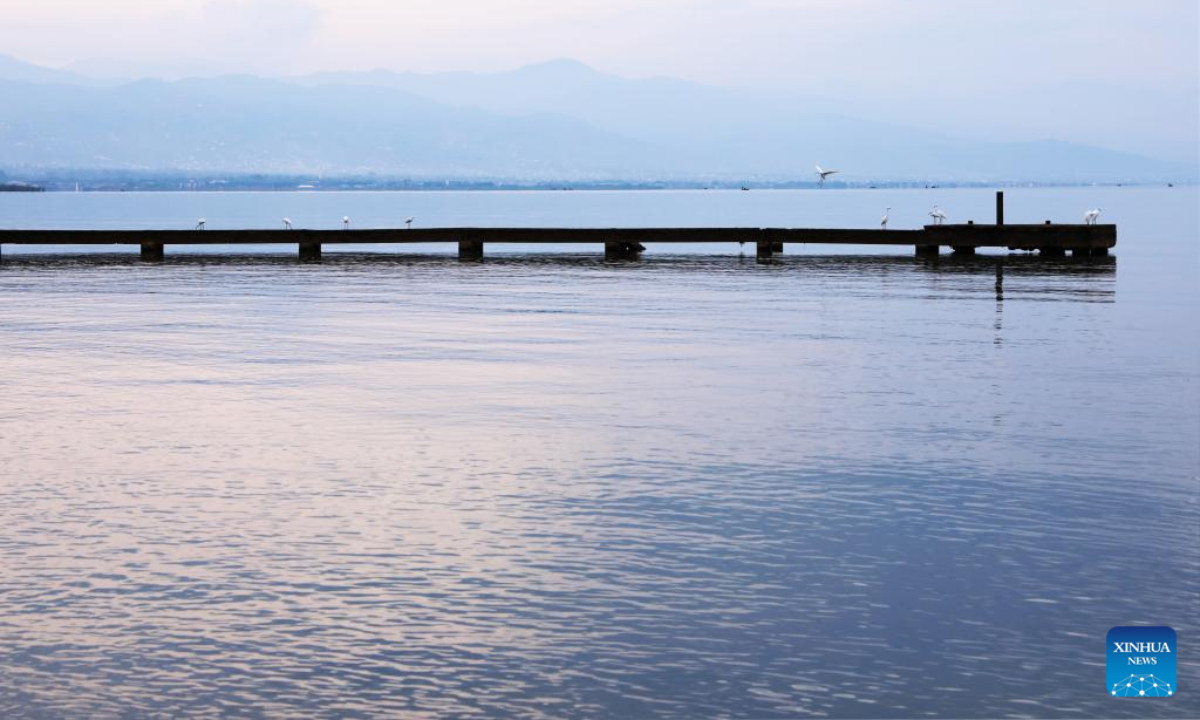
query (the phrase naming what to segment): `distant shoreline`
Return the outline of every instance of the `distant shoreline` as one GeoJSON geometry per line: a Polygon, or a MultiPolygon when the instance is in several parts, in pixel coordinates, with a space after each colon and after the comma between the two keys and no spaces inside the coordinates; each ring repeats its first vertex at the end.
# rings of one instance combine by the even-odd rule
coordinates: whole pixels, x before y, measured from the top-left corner
{"type": "Polygon", "coordinates": [[[1185,187],[1200,184],[1200,179],[1181,182],[1163,180],[1156,182],[1143,181],[1045,182],[1003,180],[995,181],[892,181],[828,183],[822,188],[810,181],[609,181],[550,182],[435,180],[428,181],[339,179],[304,182],[289,178],[184,178],[167,176],[141,177],[64,176],[37,177],[35,181],[0,183],[0,192],[268,192],[295,193],[360,192],[473,192],[518,191],[541,192],[652,191],[694,190],[699,191],[829,190],[916,189],[972,189],[1078,187],[1185,187]]]}

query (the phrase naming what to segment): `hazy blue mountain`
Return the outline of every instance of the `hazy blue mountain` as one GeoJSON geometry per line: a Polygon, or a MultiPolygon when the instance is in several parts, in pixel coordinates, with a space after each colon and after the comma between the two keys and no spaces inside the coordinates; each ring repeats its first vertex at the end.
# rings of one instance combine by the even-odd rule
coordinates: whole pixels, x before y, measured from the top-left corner
{"type": "Polygon", "coordinates": [[[559,60],[496,74],[328,73],[282,81],[240,75],[175,81],[146,80],[105,87],[80,76],[0,58],[0,168],[64,167],[228,172],[379,173],[398,176],[533,179],[665,179],[678,178],[811,180],[814,163],[843,170],[845,180],[1010,180],[1083,181],[1195,179],[1197,168],[1054,140],[1020,143],[985,142],[836,113],[820,98],[712,87],[666,78],[633,80],[601,73],[573,61],[559,60]]]}
{"type": "Polygon", "coordinates": [[[449,107],[400,91],[332,85],[308,88],[250,77],[226,77],[170,82],[146,80],[111,88],[86,88],[49,84],[0,82],[0,136],[2,165],[140,169],[175,169],[238,172],[383,172],[420,177],[451,175],[463,177],[506,176],[545,178],[594,175],[605,176],[645,166],[646,148],[635,142],[596,130],[579,121],[545,114],[514,118],[471,109],[449,107]]]}
{"type": "Polygon", "coordinates": [[[86,86],[101,86],[114,84],[112,82],[90,77],[67,70],[53,69],[27,63],[6,55],[0,55],[0,80],[37,83],[55,83],[86,86]]]}
{"type": "Polygon", "coordinates": [[[595,126],[691,158],[688,170],[720,176],[760,174],[775,177],[809,177],[815,163],[844,169],[847,179],[1080,180],[1195,179],[1196,165],[1167,162],[1079,144],[1051,140],[1017,143],[986,142],[851,116],[828,109],[840,104],[826,98],[714,87],[665,78],[629,79],[603,73],[571,60],[553,60],[500,74],[444,73],[428,75],[382,71],[359,73],[324,73],[297,79],[306,84],[336,82],[400,89],[451,104],[474,106],[500,113],[552,112],[577,117],[595,126]]]}
{"type": "Polygon", "coordinates": [[[1180,88],[1172,92],[1114,82],[1057,81],[1048,78],[1032,80],[1022,88],[1019,100],[998,93],[985,82],[949,97],[930,97],[925,100],[870,97],[849,88],[840,96],[827,102],[846,115],[875,118],[883,107],[893,123],[914,125],[941,132],[960,133],[967,127],[973,140],[1010,141],[1019,138],[1048,137],[1162,159],[1194,163],[1200,162],[1200,134],[1195,134],[1195,118],[1200,117],[1200,88],[1180,88]]]}

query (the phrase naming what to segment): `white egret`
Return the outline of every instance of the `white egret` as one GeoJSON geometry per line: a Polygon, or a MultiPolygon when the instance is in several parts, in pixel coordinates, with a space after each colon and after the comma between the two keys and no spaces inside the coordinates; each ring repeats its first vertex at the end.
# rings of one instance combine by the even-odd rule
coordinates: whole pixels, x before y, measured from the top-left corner
{"type": "Polygon", "coordinates": [[[197,223],[194,229],[197,230],[205,230],[206,221],[204,218],[200,218],[197,223]]]}
{"type": "Polygon", "coordinates": [[[837,170],[825,170],[819,165],[815,165],[816,173],[819,177],[818,186],[823,186],[824,183],[828,176],[841,172],[837,170]]]}
{"type": "Polygon", "coordinates": [[[887,207],[884,214],[881,219],[881,229],[886,231],[888,223],[890,211],[891,207],[887,207]]]}
{"type": "Polygon", "coordinates": [[[932,218],[935,225],[941,225],[948,217],[944,211],[939,206],[935,205],[933,209],[927,214],[932,218]]]}
{"type": "Polygon", "coordinates": [[[415,217],[414,216],[410,216],[406,218],[405,223],[408,229],[411,229],[412,224],[415,219],[415,217]]]}
{"type": "Polygon", "coordinates": [[[343,222],[344,230],[349,230],[350,228],[350,219],[347,215],[343,217],[343,222]]]}
{"type": "Polygon", "coordinates": [[[1084,215],[1083,219],[1085,225],[1095,225],[1099,216],[1102,212],[1102,208],[1096,208],[1087,211],[1084,215]]]}
{"type": "Polygon", "coordinates": [[[285,217],[282,220],[285,230],[292,230],[293,228],[292,222],[289,218],[285,217]]]}

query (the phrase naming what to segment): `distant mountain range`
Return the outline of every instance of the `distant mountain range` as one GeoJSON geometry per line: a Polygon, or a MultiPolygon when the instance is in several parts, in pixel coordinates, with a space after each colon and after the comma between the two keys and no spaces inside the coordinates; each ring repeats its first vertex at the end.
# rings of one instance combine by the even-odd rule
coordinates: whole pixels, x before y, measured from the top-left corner
{"type": "Polygon", "coordinates": [[[121,82],[40,67],[0,56],[0,170],[65,168],[226,173],[367,173],[416,178],[492,178],[546,180],[705,178],[716,179],[811,179],[814,163],[843,170],[845,180],[860,182],[897,180],[1089,182],[1196,181],[1197,167],[1055,140],[1020,143],[985,142],[828,112],[822,99],[712,87],[670,79],[633,80],[602,73],[574,61],[558,60],[496,74],[328,73],[279,80],[245,76],[121,82]]]}

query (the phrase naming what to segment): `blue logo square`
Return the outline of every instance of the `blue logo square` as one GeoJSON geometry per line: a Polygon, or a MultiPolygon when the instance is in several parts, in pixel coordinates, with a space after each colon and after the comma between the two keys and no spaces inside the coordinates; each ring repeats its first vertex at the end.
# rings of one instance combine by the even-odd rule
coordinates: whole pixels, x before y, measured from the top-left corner
{"type": "Polygon", "coordinates": [[[1111,629],[1107,636],[1107,690],[1111,696],[1144,698],[1173,696],[1176,691],[1177,666],[1176,657],[1178,651],[1176,633],[1172,628],[1164,626],[1143,627],[1119,626],[1111,629]]]}

